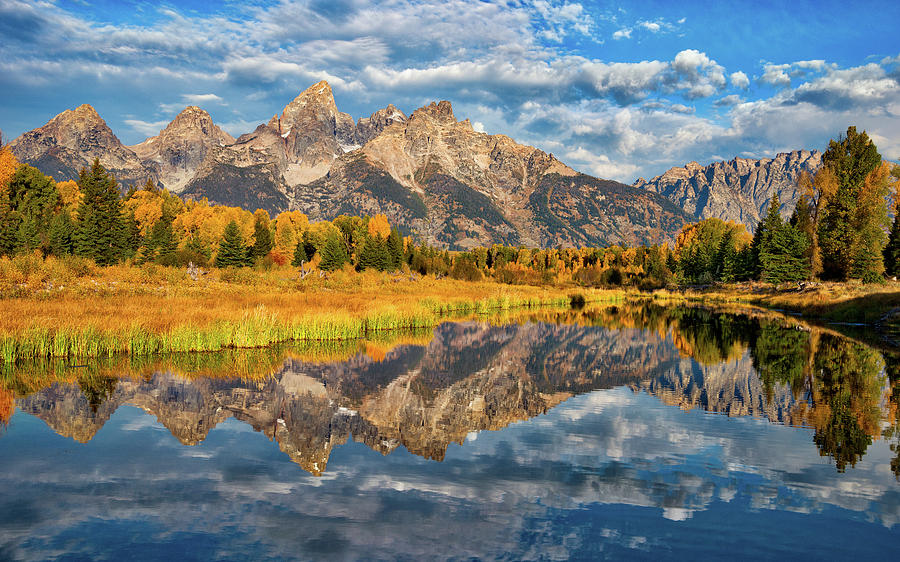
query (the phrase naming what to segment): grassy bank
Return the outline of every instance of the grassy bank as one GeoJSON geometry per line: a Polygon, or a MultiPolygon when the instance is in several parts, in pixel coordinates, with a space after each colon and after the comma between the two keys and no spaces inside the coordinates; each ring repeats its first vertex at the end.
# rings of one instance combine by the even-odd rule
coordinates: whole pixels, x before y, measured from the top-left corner
{"type": "Polygon", "coordinates": [[[688,289],[681,291],[659,291],[655,297],[673,301],[684,300],[695,302],[718,303],[744,303],[771,309],[801,314],[806,317],[828,322],[861,323],[888,329],[900,326],[900,282],[892,281],[882,285],[867,285],[859,283],[814,283],[803,289],[792,288],[781,290],[759,283],[726,285],[703,289],[688,289]]]}
{"type": "MultiPolygon", "coordinates": [[[[301,280],[293,268],[266,271],[244,270],[215,270],[193,281],[184,270],[158,267],[89,267],[84,273],[64,264],[50,262],[26,274],[0,276],[0,308],[0,358],[5,362],[44,357],[102,357],[121,353],[140,355],[260,347],[282,342],[334,341],[370,338],[380,332],[432,327],[449,316],[477,316],[510,309],[544,306],[569,306],[571,289],[544,288],[370,272],[336,272],[327,277],[311,276],[301,280]]],[[[621,291],[578,291],[590,301],[618,301],[625,296],[621,291]]]]}

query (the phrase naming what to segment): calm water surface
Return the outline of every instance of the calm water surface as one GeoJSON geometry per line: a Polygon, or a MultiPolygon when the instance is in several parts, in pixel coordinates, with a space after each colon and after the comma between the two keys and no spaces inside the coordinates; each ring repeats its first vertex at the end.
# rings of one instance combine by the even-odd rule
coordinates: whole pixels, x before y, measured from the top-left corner
{"type": "Polygon", "coordinates": [[[448,323],[427,334],[333,348],[277,349],[140,360],[8,366],[2,380],[3,425],[0,435],[0,559],[501,559],[888,558],[900,556],[900,356],[826,330],[814,329],[789,319],[652,306],[630,306],[578,312],[545,313],[523,322],[500,325],[476,322],[448,323]]]}

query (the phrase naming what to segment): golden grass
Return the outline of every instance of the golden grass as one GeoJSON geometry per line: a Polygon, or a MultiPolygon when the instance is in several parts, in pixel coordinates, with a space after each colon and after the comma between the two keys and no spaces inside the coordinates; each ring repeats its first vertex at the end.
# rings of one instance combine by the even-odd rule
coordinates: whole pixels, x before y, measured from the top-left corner
{"type": "MultiPolygon", "coordinates": [[[[15,269],[13,262],[0,260],[0,274],[11,269],[32,271],[13,280],[0,277],[0,295],[15,295],[0,299],[0,358],[8,363],[23,358],[62,356],[108,356],[120,353],[139,355],[264,346],[279,342],[360,339],[379,332],[431,327],[448,315],[476,315],[522,307],[569,304],[569,294],[563,289],[502,285],[491,282],[467,282],[448,279],[416,278],[373,272],[338,271],[327,278],[312,276],[301,281],[292,267],[267,272],[250,270],[215,270],[199,281],[191,281],[183,270],[151,266],[144,268],[121,266],[89,269],[85,274],[56,277],[59,263],[49,261],[15,269]],[[67,279],[61,286],[53,280],[67,279]]],[[[585,293],[591,301],[621,298],[620,291],[589,291],[585,293]]]]}
{"type": "Polygon", "coordinates": [[[838,283],[815,283],[802,290],[791,288],[779,291],[770,286],[757,283],[728,285],[705,290],[671,291],[662,291],[655,294],[658,299],[673,301],[684,300],[709,303],[742,303],[803,314],[807,317],[836,322],[895,325],[900,321],[900,282],[890,281],[884,284],[838,283]]]}

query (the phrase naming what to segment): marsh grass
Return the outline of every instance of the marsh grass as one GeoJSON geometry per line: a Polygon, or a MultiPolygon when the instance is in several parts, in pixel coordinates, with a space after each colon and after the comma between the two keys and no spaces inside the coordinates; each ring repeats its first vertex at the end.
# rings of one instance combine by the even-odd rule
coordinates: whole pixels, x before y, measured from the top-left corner
{"type": "MultiPolygon", "coordinates": [[[[490,282],[468,282],[446,279],[422,278],[414,282],[405,277],[373,272],[337,272],[330,277],[299,280],[287,270],[258,272],[246,270],[239,280],[223,281],[215,269],[208,278],[193,282],[180,270],[155,266],[146,268],[119,266],[84,270],[85,264],[36,263],[24,258],[20,262],[0,260],[0,272],[14,269],[26,285],[40,278],[50,289],[31,288],[27,297],[0,298],[0,359],[5,363],[48,357],[111,357],[122,353],[137,356],[261,347],[283,342],[313,342],[373,339],[374,334],[431,328],[447,318],[482,317],[510,310],[569,305],[570,297],[563,289],[524,286],[511,287],[490,282]],[[64,268],[67,285],[54,285],[55,270],[64,268]]],[[[601,301],[621,300],[623,293],[613,291],[590,291],[586,298],[601,301]]]]}

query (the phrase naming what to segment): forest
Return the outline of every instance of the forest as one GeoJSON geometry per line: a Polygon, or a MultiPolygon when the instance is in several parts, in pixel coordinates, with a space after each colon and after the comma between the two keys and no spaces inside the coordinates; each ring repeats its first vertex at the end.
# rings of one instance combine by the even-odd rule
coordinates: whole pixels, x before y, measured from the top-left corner
{"type": "Polygon", "coordinates": [[[900,167],[884,161],[869,136],[851,126],[843,136],[831,141],[823,157],[824,166],[813,175],[803,174],[798,183],[802,196],[786,221],[776,194],[764,218],[751,236],[744,225],[712,218],[685,225],[672,245],[590,248],[532,248],[497,245],[456,252],[437,248],[391,227],[385,216],[340,216],[330,221],[311,221],[300,211],[283,212],[271,219],[269,213],[182,199],[150,181],[123,189],[97,160],[74,181],[56,182],[30,165],[18,163],[8,150],[0,149],[0,261],[24,255],[89,261],[100,266],[116,264],[235,268],[250,267],[258,269],[297,267],[304,276],[315,270],[325,273],[344,269],[390,271],[474,281],[489,280],[507,284],[597,287],[635,287],[644,291],[665,287],[757,280],[775,285],[813,279],[875,283],[900,274],[900,216],[894,208],[892,225],[889,220],[888,200],[900,205],[900,167]]]}

